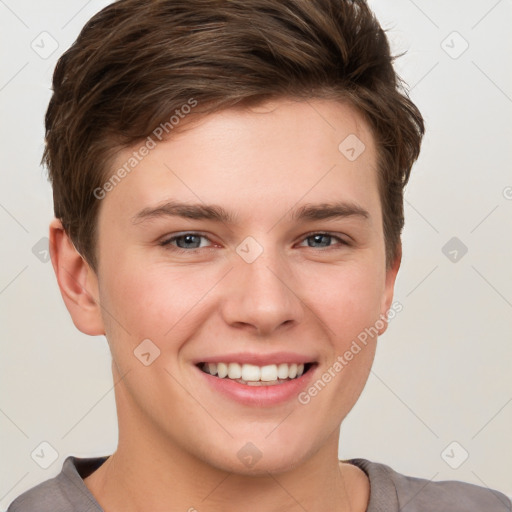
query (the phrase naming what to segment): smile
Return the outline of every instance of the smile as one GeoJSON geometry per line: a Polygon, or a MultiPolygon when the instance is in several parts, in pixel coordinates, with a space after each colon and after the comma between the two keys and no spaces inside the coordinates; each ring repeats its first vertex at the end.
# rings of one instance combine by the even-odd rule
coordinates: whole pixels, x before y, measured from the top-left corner
{"type": "Polygon", "coordinates": [[[250,364],[243,364],[234,362],[228,363],[220,362],[218,363],[201,363],[198,365],[201,370],[208,374],[222,379],[226,378],[248,386],[265,386],[278,385],[299,378],[310,369],[312,363],[301,364],[291,363],[272,364],[261,366],[250,364]]]}

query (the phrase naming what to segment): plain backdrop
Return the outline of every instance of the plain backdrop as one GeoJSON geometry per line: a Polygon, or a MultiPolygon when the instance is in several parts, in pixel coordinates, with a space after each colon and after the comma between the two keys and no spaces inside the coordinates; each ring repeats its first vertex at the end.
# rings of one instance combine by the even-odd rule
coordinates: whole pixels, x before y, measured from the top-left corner
{"type": "MultiPolygon", "coordinates": [[[[371,4],[388,34],[395,54],[407,51],[395,64],[426,120],[427,132],[419,161],[414,168],[405,196],[406,225],[403,236],[403,264],[398,276],[395,298],[404,306],[379,342],[374,366],[362,396],[342,426],[339,458],[361,457],[387,464],[399,472],[432,480],[456,479],[490,487],[512,495],[512,372],[512,59],[512,0],[373,0],[371,4]]],[[[39,164],[43,148],[43,118],[50,96],[51,74],[58,58],[71,44],[86,21],[109,2],[92,0],[0,0],[0,147],[1,165],[0,206],[1,252],[0,278],[1,380],[0,412],[1,448],[0,508],[4,508],[23,491],[59,472],[66,455],[95,456],[110,454],[116,447],[117,431],[109,352],[104,337],[89,338],[75,329],[61,299],[45,247],[52,210],[51,189],[39,164]],[[47,455],[48,468],[44,469],[36,455],[42,451],[47,455]]]]}

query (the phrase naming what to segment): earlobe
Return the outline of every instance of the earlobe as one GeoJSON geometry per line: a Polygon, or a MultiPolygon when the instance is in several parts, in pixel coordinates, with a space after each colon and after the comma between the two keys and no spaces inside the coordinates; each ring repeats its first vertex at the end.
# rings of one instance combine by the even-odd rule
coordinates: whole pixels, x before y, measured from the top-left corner
{"type": "Polygon", "coordinates": [[[397,275],[401,263],[402,253],[402,246],[400,241],[397,247],[395,260],[392,264],[386,271],[385,288],[381,308],[381,318],[386,318],[384,327],[379,330],[379,336],[383,334],[387,329],[388,324],[387,319],[387,313],[391,307],[394,294],[394,288],[397,275]]]}
{"type": "Polygon", "coordinates": [[[59,219],[55,219],[51,222],[49,230],[50,252],[52,263],[62,297],[76,327],[82,332],[89,335],[100,335],[105,334],[99,301],[97,277],[95,273],[75,248],[64,229],[59,219]]]}

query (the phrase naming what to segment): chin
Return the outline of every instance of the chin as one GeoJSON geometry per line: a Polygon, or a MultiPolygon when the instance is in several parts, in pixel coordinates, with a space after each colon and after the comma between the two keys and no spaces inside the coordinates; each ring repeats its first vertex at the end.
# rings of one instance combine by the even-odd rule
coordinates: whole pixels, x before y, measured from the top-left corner
{"type": "Polygon", "coordinates": [[[255,439],[253,434],[253,441],[237,439],[229,441],[221,446],[213,446],[205,447],[205,452],[202,458],[204,462],[223,471],[240,475],[255,476],[262,476],[271,473],[276,474],[285,473],[300,465],[308,455],[307,447],[303,441],[296,446],[292,443],[277,439],[271,442],[263,437],[259,440],[255,439]]]}

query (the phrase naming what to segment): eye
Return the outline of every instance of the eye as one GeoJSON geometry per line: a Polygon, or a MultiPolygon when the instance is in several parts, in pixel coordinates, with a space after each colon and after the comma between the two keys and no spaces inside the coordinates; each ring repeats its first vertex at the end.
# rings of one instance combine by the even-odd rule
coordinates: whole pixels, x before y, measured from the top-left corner
{"type": "Polygon", "coordinates": [[[349,245],[346,241],[339,237],[329,233],[315,233],[307,236],[303,241],[303,243],[306,242],[308,247],[314,247],[312,248],[323,247],[330,247],[334,244],[331,243],[334,239],[340,243],[335,245],[349,245]]]}
{"type": "Polygon", "coordinates": [[[210,242],[206,236],[196,233],[190,232],[192,233],[186,233],[175,235],[165,240],[160,243],[161,246],[169,246],[173,248],[184,250],[190,249],[192,250],[201,248],[205,247],[209,245],[208,243],[202,243],[202,241],[210,242]]]}

